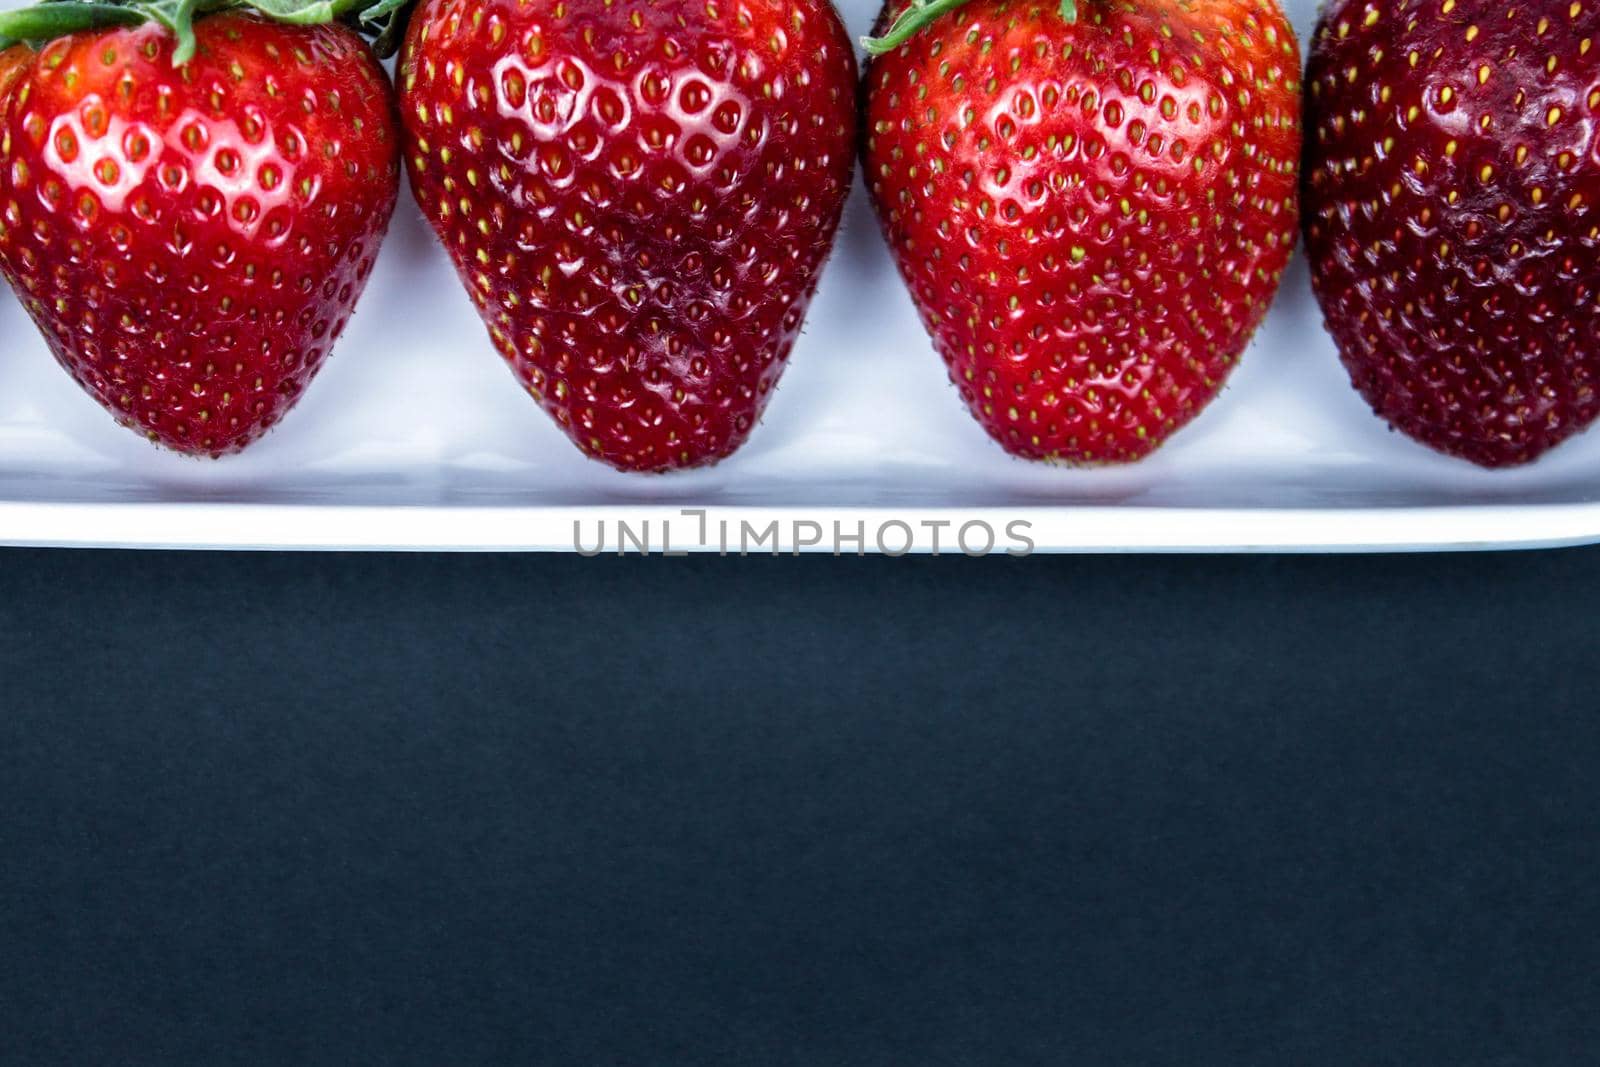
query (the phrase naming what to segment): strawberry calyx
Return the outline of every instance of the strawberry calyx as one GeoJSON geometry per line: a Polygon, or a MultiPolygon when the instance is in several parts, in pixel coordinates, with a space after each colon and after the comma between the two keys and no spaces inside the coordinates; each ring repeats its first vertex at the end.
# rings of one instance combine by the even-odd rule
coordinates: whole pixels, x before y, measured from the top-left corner
{"type": "Polygon", "coordinates": [[[0,13],[0,49],[22,42],[33,46],[79,31],[154,22],[168,29],[179,41],[173,56],[174,67],[189,62],[195,51],[194,19],[225,10],[254,12],[270,20],[294,25],[316,25],[343,22],[373,40],[373,47],[381,57],[391,54],[397,49],[411,0],[42,0],[32,6],[0,13]]]}
{"type": "MultiPolygon", "coordinates": [[[[962,6],[968,0],[914,0],[896,17],[882,36],[861,38],[861,42],[868,54],[879,55],[892,50],[907,41],[924,26],[942,14],[962,6]]],[[[1059,13],[1063,20],[1070,24],[1075,22],[1077,17],[1077,0],[1059,0],[1059,13]]]]}

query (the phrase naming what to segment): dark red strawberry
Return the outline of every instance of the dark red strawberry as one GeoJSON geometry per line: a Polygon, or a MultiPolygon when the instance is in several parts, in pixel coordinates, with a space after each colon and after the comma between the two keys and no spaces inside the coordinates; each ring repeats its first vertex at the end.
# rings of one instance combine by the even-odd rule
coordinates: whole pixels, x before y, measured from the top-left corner
{"type": "MultiPolygon", "coordinates": [[[[343,26],[287,26],[240,14],[216,14],[193,25],[193,58],[174,63],[183,37],[156,23],[75,32],[44,43],[36,54],[18,44],[4,55],[19,68],[0,85],[0,267],[64,368],[123,423],[176,451],[214,456],[243,448],[269,428],[293,405],[326,358],[366,281],[395,202],[398,183],[398,147],[390,87],[366,44],[343,26]]],[[[0,21],[0,31],[16,37],[15,23],[0,21]]]]}
{"type": "Polygon", "coordinates": [[[424,0],[411,19],[399,75],[408,169],[419,205],[444,242],[498,348],[522,383],[586,453],[626,470],[664,470],[713,462],[737,449],[759,419],[797,335],[833,237],[849,183],[853,152],[855,67],[852,48],[829,0],[644,0],[627,4],[581,0],[424,0]]]}
{"type": "Polygon", "coordinates": [[[1395,428],[1437,449],[1491,468],[1527,462],[1588,425],[1600,414],[1600,125],[1600,6],[1545,0],[1521,3],[1336,0],[1322,13],[1309,60],[1308,138],[1304,188],[1306,237],[1314,288],[1351,380],[1376,412],[1395,428]]]}
{"type": "Polygon", "coordinates": [[[883,14],[901,16],[878,42],[866,79],[865,171],[881,224],[917,307],[965,402],[990,435],[1016,456],[1075,464],[1140,459],[1191,419],[1221,388],[1269,305],[1294,242],[1299,138],[1298,54],[1292,31],[1274,0],[1085,0],[1074,11],[1015,0],[936,1],[908,8],[897,0],[883,14]]]}

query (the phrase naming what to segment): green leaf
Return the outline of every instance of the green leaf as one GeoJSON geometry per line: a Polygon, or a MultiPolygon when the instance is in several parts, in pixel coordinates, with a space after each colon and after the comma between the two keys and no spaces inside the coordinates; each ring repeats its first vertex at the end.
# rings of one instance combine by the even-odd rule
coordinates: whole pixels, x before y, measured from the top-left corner
{"type": "Polygon", "coordinates": [[[360,12],[358,29],[364,33],[374,36],[373,49],[380,58],[386,58],[398,51],[412,7],[412,0],[378,0],[378,2],[360,12]]]}
{"type": "Polygon", "coordinates": [[[24,41],[45,41],[77,31],[117,25],[130,25],[144,21],[144,16],[133,9],[118,4],[57,0],[35,6],[0,13],[0,48],[24,41]]]}
{"type": "Polygon", "coordinates": [[[412,0],[40,0],[32,6],[0,13],[0,46],[26,41],[44,41],[82,30],[152,21],[168,29],[178,39],[172,62],[176,66],[190,61],[196,49],[193,20],[206,14],[227,9],[251,10],[277,22],[302,25],[330,24],[341,19],[368,37],[377,37],[380,54],[392,53],[402,33],[412,0]]]}
{"type": "Polygon", "coordinates": [[[380,0],[362,9],[359,16],[362,23],[369,24],[376,24],[389,21],[389,17],[409,4],[412,0],[380,0]]]}
{"type": "Polygon", "coordinates": [[[302,25],[323,24],[333,21],[336,16],[335,5],[329,0],[246,0],[246,6],[274,20],[286,23],[302,25]]]}
{"type": "Polygon", "coordinates": [[[196,46],[193,23],[198,0],[141,0],[128,5],[131,10],[141,13],[146,19],[156,22],[170,30],[176,37],[178,42],[172,61],[174,66],[182,65],[192,58],[196,46]]]}

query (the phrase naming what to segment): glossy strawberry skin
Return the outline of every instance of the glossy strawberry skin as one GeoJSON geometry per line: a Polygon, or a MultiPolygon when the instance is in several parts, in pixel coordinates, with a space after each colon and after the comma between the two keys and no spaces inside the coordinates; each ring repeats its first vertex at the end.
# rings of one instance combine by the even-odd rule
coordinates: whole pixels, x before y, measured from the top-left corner
{"type": "Polygon", "coordinates": [[[1050,4],[971,0],[872,62],[866,76],[864,167],[881,225],[914,302],[963,399],[988,433],[1013,455],[1077,465],[1138,460],[1191,419],[1218,392],[1266,311],[1294,242],[1299,144],[1298,54],[1291,28],[1272,0],[1223,0],[1201,4],[1079,2],[1077,22],[1068,24],[1050,4]]]}
{"type": "Polygon", "coordinates": [[[1600,415],[1600,145],[1593,133],[1600,113],[1600,12],[1591,5],[1545,2],[1510,5],[1461,0],[1442,6],[1405,0],[1393,5],[1347,0],[1330,4],[1319,23],[1308,64],[1308,135],[1304,196],[1307,252],[1315,291],[1352,382],[1377,413],[1397,429],[1438,450],[1492,468],[1529,462],[1600,415]]]}
{"type": "Polygon", "coordinates": [[[417,201],[449,252],[497,347],[520,381],[584,452],[623,470],[657,471],[711,463],[737,449],[761,415],[798,334],[837,225],[853,166],[856,71],[851,43],[828,0],[650,0],[616,5],[551,0],[424,0],[410,23],[399,76],[408,168],[417,201]]]}
{"type": "Polygon", "coordinates": [[[173,37],[154,25],[75,34],[50,42],[35,56],[19,46],[7,55],[21,67],[0,89],[0,267],[64,368],[120,421],[160,444],[183,453],[216,456],[242,449],[275,424],[302,394],[341,331],[370,272],[398,191],[398,140],[389,84],[366,46],[346,28],[282,25],[221,13],[195,23],[199,52],[185,68],[172,67],[173,37]]]}

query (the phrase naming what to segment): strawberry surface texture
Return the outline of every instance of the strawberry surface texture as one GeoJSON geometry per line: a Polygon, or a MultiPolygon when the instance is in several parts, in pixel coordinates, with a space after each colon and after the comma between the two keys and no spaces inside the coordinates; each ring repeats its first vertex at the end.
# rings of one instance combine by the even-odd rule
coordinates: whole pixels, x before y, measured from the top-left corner
{"type": "Polygon", "coordinates": [[[1308,68],[1308,139],[1304,189],[1306,245],[1317,297],[1351,380],[1376,413],[1405,434],[1440,451],[1492,468],[1526,463],[1591,423],[1600,411],[1600,142],[1595,135],[1600,111],[1600,6],[1579,2],[1488,3],[1472,0],[1436,2],[1341,0],[1326,7],[1314,37],[1308,68]]]}
{"type": "MultiPolygon", "coordinates": [[[[882,228],[920,315],[963,400],[988,434],[1015,456],[1073,464],[1124,462],[1144,457],[1195,416],[1220,390],[1269,306],[1295,240],[1300,101],[1299,56],[1292,29],[1273,0],[1084,2],[1071,22],[1054,5],[1003,0],[972,0],[940,15],[871,61],[866,76],[864,171],[882,228]]],[[[883,10],[883,27],[905,10],[898,2],[883,10]]]]}
{"type": "Polygon", "coordinates": [[[365,44],[348,28],[282,25],[226,12],[196,21],[194,58],[174,66],[175,36],[157,24],[72,33],[31,49],[14,45],[0,60],[0,267],[61,364],[86,391],[129,427],[179,452],[214,456],[242,449],[275,424],[303,393],[343,328],[369,275],[398,193],[398,135],[389,83],[365,44]]]}
{"type": "Polygon", "coordinates": [[[497,348],[522,384],[586,454],[624,470],[660,471],[712,463],[739,448],[761,416],[798,334],[834,235],[854,164],[856,70],[853,49],[828,0],[424,0],[410,22],[399,69],[406,160],[417,202],[445,245],[497,348]]]}

